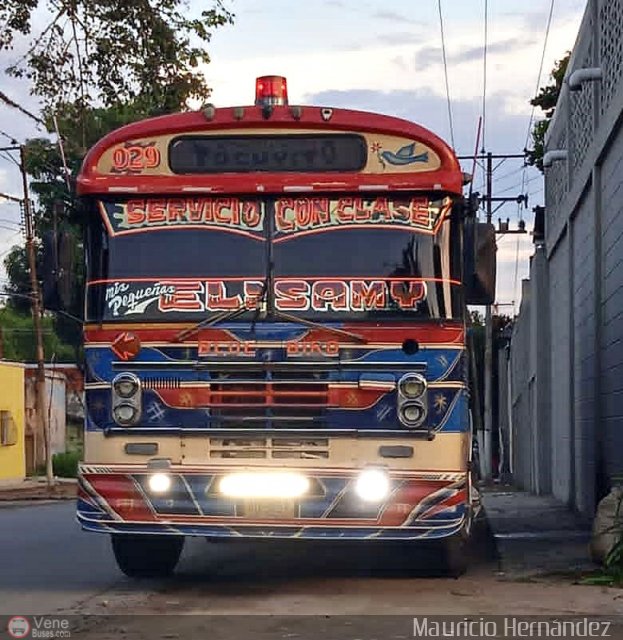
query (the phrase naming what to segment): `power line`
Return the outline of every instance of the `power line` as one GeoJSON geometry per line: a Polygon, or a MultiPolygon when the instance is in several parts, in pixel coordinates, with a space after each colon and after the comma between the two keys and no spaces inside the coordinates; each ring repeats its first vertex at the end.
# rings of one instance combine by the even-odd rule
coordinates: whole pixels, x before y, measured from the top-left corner
{"type": "Polygon", "coordinates": [[[16,102],[7,96],[4,92],[0,91],[0,100],[9,106],[19,111],[47,129],[46,124],[41,118],[33,114],[28,110],[20,105],[16,102]]]}
{"type": "Polygon", "coordinates": [[[11,156],[9,152],[2,151],[1,153],[0,151],[0,157],[10,162],[11,162],[17,166],[20,167],[19,163],[16,159],[11,156]]]}
{"type": "Polygon", "coordinates": [[[497,181],[501,181],[507,178],[515,175],[519,173],[525,169],[525,165],[523,165],[501,176],[497,177],[497,181]]]}
{"type": "Polygon", "coordinates": [[[443,61],[447,102],[448,118],[452,148],[456,149],[454,134],[452,111],[449,84],[446,52],[444,28],[444,24],[442,11],[441,0],[438,0],[438,10],[439,16],[442,47],[442,55],[443,61]]]}
{"type": "Polygon", "coordinates": [[[498,195],[506,193],[510,191],[513,191],[521,187],[522,193],[523,193],[527,185],[535,181],[535,180],[542,179],[542,176],[536,175],[531,178],[527,180],[522,180],[522,183],[517,183],[511,187],[509,187],[497,192],[498,195]]]}
{"type": "MultiPolygon", "coordinates": [[[[549,36],[551,29],[552,22],[555,3],[555,0],[551,0],[547,22],[545,31],[543,47],[539,67],[534,94],[534,96],[538,95],[539,86],[541,81],[549,36]]],[[[517,238],[514,271],[514,275],[513,296],[516,301],[517,298],[518,273],[519,251],[519,238],[517,238]]],[[[527,151],[533,124],[536,107],[533,103],[532,107],[525,140],[524,149],[527,151]]],[[[527,165],[524,169],[522,176],[522,192],[525,190],[527,165]]],[[[520,204],[518,204],[518,214],[519,220],[523,220],[523,214],[520,204]]],[[[513,313],[515,313],[515,304],[513,307],[513,313]]]]}
{"type": "MultiPolygon", "coordinates": [[[[18,231],[18,232],[8,237],[5,241],[6,242],[11,242],[17,237],[22,235],[22,231],[18,231]]],[[[16,245],[12,245],[12,246],[2,252],[0,252],[0,258],[1,258],[10,253],[16,245]]]]}
{"type": "Polygon", "coordinates": [[[484,33],[483,56],[483,86],[482,109],[482,142],[481,153],[484,153],[486,148],[486,106],[487,84],[487,64],[488,42],[488,0],[484,0],[484,33]]]}
{"type": "Polygon", "coordinates": [[[0,134],[4,137],[9,140],[12,145],[17,145],[19,144],[16,138],[15,138],[9,134],[1,130],[0,129],[0,134]]]}
{"type": "MultiPolygon", "coordinates": [[[[548,18],[546,28],[543,47],[534,95],[538,94],[539,87],[541,80],[549,36],[551,28],[553,14],[555,2],[555,0],[551,0],[548,18]]],[[[530,136],[536,108],[536,104],[532,106],[524,148],[527,149],[530,136]]]]}

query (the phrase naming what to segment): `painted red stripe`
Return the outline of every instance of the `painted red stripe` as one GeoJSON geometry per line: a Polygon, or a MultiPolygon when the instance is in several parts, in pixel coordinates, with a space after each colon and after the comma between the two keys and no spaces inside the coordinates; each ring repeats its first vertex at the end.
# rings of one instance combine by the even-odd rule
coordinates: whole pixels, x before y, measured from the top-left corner
{"type": "Polygon", "coordinates": [[[86,474],[84,477],[103,500],[107,502],[111,509],[117,513],[123,520],[140,521],[155,521],[156,517],[150,509],[134,481],[129,476],[113,474],[86,474]]]}
{"type": "MultiPolygon", "coordinates": [[[[450,344],[460,347],[464,344],[464,328],[459,322],[441,325],[419,325],[415,323],[404,325],[386,323],[381,327],[362,323],[351,322],[340,325],[341,329],[356,333],[372,343],[387,343],[399,345],[408,337],[425,344],[450,344]]],[[[171,342],[172,346],[179,345],[191,346],[197,342],[178,343],[174,342],[183,325],[169,326],[165,323],[155,326],[138,322],[130,326],[125,323],[119,326],[109,325],[102,328],[94,327],[85,327],[85,343],[94,342],[110,343],[121,333],[128,330],[137,335],[142,342],[171,342]]],[[[317,342],[347,342],[349,338],[342,338],[327,330],[314,328],[308,329],[300,342],[304,343],[317,342]]],[[[222,342],[236,342],[236,338],[231,332],[217,328],[201,329],[198,335],[201,341],[222,342]]],[[[192,327],[192,323],[183,326],[192,327]]]]}

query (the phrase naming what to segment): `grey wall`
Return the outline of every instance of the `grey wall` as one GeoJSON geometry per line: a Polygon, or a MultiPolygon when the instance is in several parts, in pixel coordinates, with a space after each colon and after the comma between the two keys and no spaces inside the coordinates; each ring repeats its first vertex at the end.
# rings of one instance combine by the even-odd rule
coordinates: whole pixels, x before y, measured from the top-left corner
{"type": "Polygon", "coordinates": [[[546,150],[568,150],[568,160],[555,163],[545,171],[546,235],[544,246],[537,247],[532,260],[526,302],[522,304],[511,343],[512,407],[514,472],[518,482],[527,489],[542,493],[550,493],[586,513],[593,514],[595,502],[614,479],[623,473],[623,0],[589,0],[566,76],[579,68],[600,67],[604,73],[602,82],[585,83],[580,91],[571,91],[564,85],[546,141],[546,150]]]}

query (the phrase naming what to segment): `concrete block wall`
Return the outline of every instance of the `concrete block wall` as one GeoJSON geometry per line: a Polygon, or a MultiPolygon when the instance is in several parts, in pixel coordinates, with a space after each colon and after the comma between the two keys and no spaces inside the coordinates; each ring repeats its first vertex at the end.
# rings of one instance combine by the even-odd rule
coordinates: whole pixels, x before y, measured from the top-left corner
{"type": "Polygon", "coordinates": [[[545,171],[546,245],[537,249],[531,265],[530,304],[521,308],[511,350],[513,413],[510,421],[526,420],[526,405],[531,407],[531,425],[523,435],[526,441],[515,445],[515,470],[525,487],[538,492],[549,492],[581,511],[592,515],[597,500],[623,472],[623,0],[589,0],[546,142],[546,150],[568,150],[567,160],[555,163],[545,171]],[[570,91],[566,81],[575,70],[590,67],[602,68],[602,81],[585,83],[580,91],[570,91]],[[524,362],[526,350],[530,353],[528,365],[524,362]]]}

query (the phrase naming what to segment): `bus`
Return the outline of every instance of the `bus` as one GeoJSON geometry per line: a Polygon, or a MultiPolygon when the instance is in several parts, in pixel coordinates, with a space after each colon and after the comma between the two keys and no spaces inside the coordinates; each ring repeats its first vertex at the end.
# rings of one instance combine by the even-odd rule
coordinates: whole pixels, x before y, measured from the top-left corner
{"type": "Polygon", "coordinates": [[[162,116],[127,125],[105,136],[87,153],[77,181],[85,225],[86,284],[84,338],[86,379],[85,455],[79,470],[78,520],[84,530],[110,535],[117,564],[129,576],[167,575],[175,570],[186,536],[225,539],[314,539],[435,544],[449,572],[463,571],[466,544],[477,507],[471,468],[472,443],[466,341],[466,304],[485,302],[494,294],[495,236],[477,220],[477,204],[462,195],[467,180],[451,147],[424,127],[395,117],[331,107],[289,105],[284,77],[267,76],[257,79],[255,105],[220,109],[210,104],[196,111],[162,116]]]}

